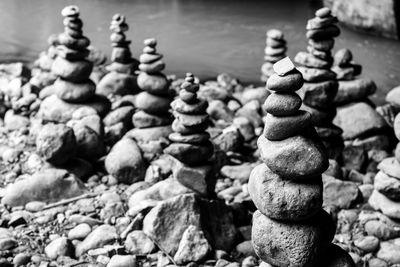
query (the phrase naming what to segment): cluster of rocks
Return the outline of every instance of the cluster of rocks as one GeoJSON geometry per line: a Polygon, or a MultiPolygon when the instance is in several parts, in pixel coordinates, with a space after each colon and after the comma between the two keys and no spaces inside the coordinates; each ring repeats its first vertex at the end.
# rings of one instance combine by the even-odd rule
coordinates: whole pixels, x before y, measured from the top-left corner
{"type": "Polygon", "coordinates": [[[321,175],[328,167],[328,159],[323,145],[311,124],[311,115],[306,111],[299,111],[302,103],[301,99],[295,92],[301,88],[303,84],[302,74],[295,67],[288,57],[274,64],[275,73],[267,80],[267,88],[273,92],[265,102],[264,107],[267,114],[264,131],[257,141],[263,163],[254,168],[250,176],[249,185],[249,193],[257,209],[253,216],[252,238],[256,253],[263,261],[275,266],[316,266],[320,264],[326,266],[354,266],[351,257],[339,247],[331,244],[335,233],[335,226],[329,214],[322,209],[322,180],[321,175]]]}
{"type": "Polygon", "coordinates": [[[126,134],[135,139],[138,143],[146,158],[151,159],[163,153],[163,148],[169,143],[168,136],[172,131],[171,127],[172,117],[169,111],[173,96],[169,87],[170,82],[162,72],[165,68],[165,64],[162,60],[163,55],[158,53],[156,49],[157,43],[156,39],[153,38],[144,40],[145,47],[143,53],[140,57],[140,66],[139,64],[140,73],[137,78],[138,87],[144,91],[135,96],[135,106],[137,110],[132,117],[132,121],[135,128],[126,134]]]}
{"type": "Polygon", "coordinates": [[[106,70],[109,71],[100,81],[97,86],[96,93],[108,96],[121,96],[129,94],[137,94],[139,91],[136,80],[136,72],[138,69],[139,61],[133,58],[129,46],[131,41],[127,40],[125,33],[129,28],[124,15],[119,14],[115,14],[112,19],[110,29],[112,32],[110,38],[112,45],[111,64],[106,67],[106,70]]]}
{"type": "Polygon", "coordinates": [[[287,47],[284,35],[281,31],[276,29],[273,29],[266,32],[266,46],[264,51],[265,55],[264,57],[265,63],[262,65],[261,70],[262,74],[261,79],[264,82],[266,82],[270,76],[274,73],[273,68],[273,64],[287,56],[286,55],[287,47]]]}
{"type": "Polygon", "coordinates": [[[332,15],[329,8],[323,8],[316,11],[315,18],[310,19],[306,25],[308,42],[307,52],[299,52],[293,60],[302,66],[298,68],[303,75],[305,82],[301,92],[304,104],[303,108],[311,113],[312,117],[312,122],[327,149],[330,158],[339,159],[343,146],[342,133],[341,129],[333,124],[332,122],[336,114],[336,108],[334,100],[338,90],[338,84],[336,80],[336,75],[331,69],[333,62],[331,51],[334,45],[334,38],[340,34],[340,29],[335,25],[338,21],[336,17],[332,15]]]}
{"type": "Polygon", "coordinates": [[[210,135],[206,130],[209,125],[209,117],[206,111],[208,106],[208,102],[197,97],[197,92],[199,89],[199,84],[195,82],[194,74],[188,73],[181,87],[178,98],[171,103],[175,119],[172,124],[172,130],[175,131],[168,136],[171,143],[164,151],[166,153],[174,157],[187,166],[180,166],[175,168],[175,174],[176,179],[186,186],[203,195],[214,195],[214,187],[215,183],[212,173],[212,164],[209,162],[213,154],[213,145],[210,141],[210,135]]]}
{"type": "MultiPolygon", "coordinates": [[[[383,214],[393,219],[398,220],[400,219],[400,149],[400,143],[398,143],[396,147],[394,157],[389,157],[380,162],[378,166],[379,171],[376,175],[374,181],[374,190],[369,200],[369,203],[374,209],[382,211],[383,214]]],[[[398,114],[395,119],[394,124],[394,131],[397,139],[400,140],[400,115],[398,114]]]]}

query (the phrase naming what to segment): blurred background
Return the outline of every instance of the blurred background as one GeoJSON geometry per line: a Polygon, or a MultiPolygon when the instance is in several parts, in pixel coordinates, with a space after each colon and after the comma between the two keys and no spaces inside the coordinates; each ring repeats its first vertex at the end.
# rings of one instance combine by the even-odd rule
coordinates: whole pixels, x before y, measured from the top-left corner
{"type": "MultiPolygon", "coordinates": [[[[114,1],[104,0],[77,0],[73,1],[63,0],[0,0],[0,60],[4,62],[17,61],[32,62],[40,52],[46,49],[49,35],[63,31],[62,18],[60,12],[65,5],[75,4],[80,7],[81,17],[84,22],[84,33],[91,39],[92,44],[109,55],[111,51],[109,36],[109,24],[113,14],[120,13],[126,16],[130,29],[126,34],[132,41],[131,49],[135,57],[139,56],[143,47],[143,39],[155,36],[159,41],[159,51],[165,55],[166,73],[182,76],[186,72],[191,72],[204,79],[214,77],[220,73],[225,72],[237,77],[244,83],[260,84],[260,68],[263,62],[266,29],[276,28],[283,31],[288,42],[288,55],[293,58],[297,52],[306,49],[305,27],[307,20],[313,16],[314,11],[322,5],[319,1],[297,0],[254,0],[250,1],[238,0],[118,0],[114,1]]],[[[370,35],[352,30],[341,25],[342,33],[336,40],[335,50],[346,47],[353,51],[355,61],[363,66],[363,76],[371,78],[377,83],[379,92],[374,100],[378,103],[382,102],[385,93],[400,83],[400,51],[398,41],[370,35]]]]}

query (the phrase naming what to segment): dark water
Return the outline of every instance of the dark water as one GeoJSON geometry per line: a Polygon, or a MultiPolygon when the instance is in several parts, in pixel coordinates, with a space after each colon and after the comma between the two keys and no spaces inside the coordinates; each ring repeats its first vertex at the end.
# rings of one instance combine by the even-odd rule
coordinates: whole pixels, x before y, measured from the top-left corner
{"type": "MultiPolygon", "coordinates": [[[[212,77],[221,72],[227,72],[236,76],[245,82],[259,82],[260,67],[263,62],[263,53],[266,29],[278,28],[284,31],[289,45],[288,55],[293,57],[297,52],[306,48],[305,25],[308,18],[312,17],[317,4],[312,4],[305,0],[260,0],[256,1],[242,0],[79,0],[72,1],[64,0],[0,0],[0,59],[4,61],[17,60],[32,61],[40,51],[46,48],[47,37],[51,34],[63,31],[62,20],[60,11],[65,5],[78,4],[81,10],[81,16],[85,23],[84,28],[85,34],[91,39],[93,44],[109,54],[110,49],[108,25],[113,14],[118,13],[125,14],[132,30],[127,33],[132,42],[131,48],[134,55],[138,56],[143,48],[142,40],[149,37],[156,37],[159,41],[159,51],[164,54],[167,67],[166,72],[180,75],[189,71],[203,78],[212,77]]],[[[337,40],[335,49],[347,47],[353,51],[356,61],[364,66],[363,75],[374,79],[378,85],[380,93],[376,100],[380,102],[387,91],[400,83],[400,50],[399,42],[354,32],[342,27],[342,34],[337,40]]]]}

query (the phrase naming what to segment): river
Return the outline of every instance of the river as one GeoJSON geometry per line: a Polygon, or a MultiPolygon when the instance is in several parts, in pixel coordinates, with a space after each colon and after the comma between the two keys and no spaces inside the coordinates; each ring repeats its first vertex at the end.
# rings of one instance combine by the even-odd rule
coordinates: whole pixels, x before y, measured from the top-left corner
{"type": "MultiPolygon", "coordinates": [[[[89,37],[94,45],[109,54],[111,50],[109,39],[109,22],[114,13],[120,13],[125,15],[130,26],[130,30],[127,34],[132,41],[131,50],[137,58],[143,47],[143,38],[156,37],[159,41],[159,51],[165,55],[166,72],[182,75],[186,72],[192,72],[202,78],[210,78],[221,72],[227,72],[247,83],[259,83],[260,67],[263,62],[263,53],[265,42],[265,30],[273,28],[281,29],[285,34],[289,46],[288,54],[291,58],[299,51],[306,49],[305,26],[308,18],[312,17],[318,4],[304,0],[145,0],[34,0],[0,0],[0,58],[2,62],[17,61],[31,62],[37,57],[38,53],[46,48],[48,35],[64,31],[60,11],[65,5],[76,4],[80,7],[85,35],[89,37]]],[[[346,47],[353,51],[355,61],[363,66],[363,76],[371,78],[377,83],[379,92],[373,99],[378,103],[382,102],[387,91],[400,84],[400,50],[399,42],[352,31],[342,26],[342,33],[336,42],[335,49],[346,47]]]]}

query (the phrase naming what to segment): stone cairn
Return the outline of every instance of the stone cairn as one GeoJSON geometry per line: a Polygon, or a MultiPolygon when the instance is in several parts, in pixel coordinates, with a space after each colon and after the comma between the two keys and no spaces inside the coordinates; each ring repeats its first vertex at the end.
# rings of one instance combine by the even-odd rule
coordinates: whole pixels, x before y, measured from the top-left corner
{"type": "Polygon", "coordinates": [[[108,96],[111,95],[116,95],[137,94],[139,91],[136,81],[135,73],[138,69],[139,61],[133,58],[129,47],[131,41],[126,39],[125,32],[129,31],[129,26],[126,22],[125,16],[119,14],[115,14],[112,19],[110,26],[112,33],[110,36],[110,40],[112,44],[111,64],[105,68],[110,72],[104,76],[97,86],[97,93],[108,96]]]}
{"type": "Polygon", "coordinates": [[[312,116],[312,122],[328,151],[329,158],[337,159],[340,157],[343,146],[342,131],[339,127],[335,126],[332,122],[336,114],[336,108],[334,100],[338,90],[338,84],[336,80],[336,75],[331,69],[333,62],[331,51],[334,45],[334,38],[340,34],[340,29],[335,25],[338,21],[336,17],[332,16],[330,8],[321,8],[315,12],[316,17],[309,20],[306,26],[308,42],[307,52],[299,52],[293,61],[303,66],[298,68],[303,75],[305,83],[302,89],[301,94],[304,102],[303,109],[309,111],[312,116]]]}
{"type": "Polygon", "coordinates": [[[193,74],[187,73],[184,83],[182,83],[178,98],[171,103],[175,119],[172,124],[172,128],[174,132],[169,135],[169,139],[172,143],[163,151],[172,156],[185,165],[175,168],[174,176],[185,186],[203,195],[211,195],[214,189],[215,183],[212,179],[212,165],[209,161],[213,154],[213,145],[210,141],[210,135],[206,130],[209,124],[209,117],[207,113],[208,102],[198,98],[197,93],[199,89],[199,84],[195,82],[193,74]]]}
{"type": "Polygon", "coordinates": [[[135,104],[137,111],[132,117],[132,122],[136,129],[130,133],[133,138],[137,140],[145,155],[149,155],[162,153],[163,149],[168,143],[168,136],[172,131],[171,127],[172,117],[169,111],[171,102],[173,97],[169,88],[170,82],[162,72],[165,68],[165,64],[162,60],[163,55],[156,51],[157,41],[153,37],[144,41],[145,46],[143,53],[140,57],[140,66],[139,64],[140,73],[137,78],[138,85],[144,92],[139,93],[136,97],[135,104]]]}
{"type": "Polygon", "coordinates": [[[89,78],[93,68],[93,63],[86,59],[90,52],[87,48],[90,44],[90,40],[84,36],[82,30],[83,23],[79,16],[80,14],[78,6],[67,6],[60,12],[64,18],[65,31],[58,36],[57,56],[52,66],[52,73],[58,77],[54,83],[51,90],[43,101],[40,108],[39,113],[43,120],[52,122],[65,123],[71,119],[73,112],[82,107],[88,106],[93,108],[101,116],[103,116],[109,111],[111,104],[106,98],[95,94],[96,86],[94,82],[89,78]]]}
{"type": "Polygon", "coordinates": [[[261,69],[262,74],[261,79],[264,82],[266,82],[270,76],[274,73],[273,68],[273,64],[287,56],[286,55],[287,48],[286,44],[286,40],[284,38],[284,34],[280,30],[272,29],[266,32],[266,46],[264,50],[265,54],[264,58],[265,62],[262,66],[261,69]]]}
{"type": "Polygon", "coordinates": [[[83,23],[79,16],[79,9],[75,6],[67,6],[61,11],[64,21],[65,31],[58,36],[59,40],[59,44],[57,47],[57,57],[54,61],[52,68],[52,72],[59,77],[55,82],[54,86],[57,97],[67,102],[76,103],[84,102],[92,98],[95,94],[96,85],[89,78],[93,68],[93,63],[89,62],[86,58],[89,54],[89,50],[87,48],[90,44],[90,40],[83,35],[82,29],[83,23]]]}
{"type": "MultiPolygon", "coordinates": [[[[398,143],[396,147],[394,157],[387,158],[380,162],[378,166],[379,171],[376,175],[374,181],[374,191],[369,199],[369,203],[374,209],[382,211],[383,214],[391,218],[396,220],[400,220],[400,143],[398,143]]],[[[394,130],[396,138],[400,141],[400,114],[397,114],[394,121],[394,130]]]]}
{"type": "Polygon", "coordinates": [[[254,248],[258,256],[265,262],[277,267],[290,266],[353,266],[352,259],[347,253],[331,243],[335,233],[335,226],[329,214],[322,209],[322,173],[329,167],[328,158],[324,147],[311,123],[311,115],[306,111],[299,110],[303,101],[295,92],[301,88],[303,84],[302,74],[295,67],[288,57],[274,64],[275,73],[268,79],[267,88],[273,92],[265,102],[263,108],[267,112],[264,131],[257,141],[263,163],[255,167],[251,173],[249,180],[249,193],[257,209],[253,216],[252,240],[254,248]],[[343,265],[333,265],[340,260],[343,265]]]}

